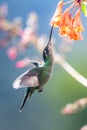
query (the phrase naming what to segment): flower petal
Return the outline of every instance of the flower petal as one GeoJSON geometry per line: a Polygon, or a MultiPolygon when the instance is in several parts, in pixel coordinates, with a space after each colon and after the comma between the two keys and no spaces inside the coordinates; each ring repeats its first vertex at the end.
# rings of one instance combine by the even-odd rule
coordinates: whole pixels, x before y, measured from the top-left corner
{"type": "Polygon", "coordinates": [[[63,1],[61,0],[58,4],[54,14],[51,20],[50,24],[55,27],[56,27],[60,26],[62,19],[62,13],[63,1]]]}

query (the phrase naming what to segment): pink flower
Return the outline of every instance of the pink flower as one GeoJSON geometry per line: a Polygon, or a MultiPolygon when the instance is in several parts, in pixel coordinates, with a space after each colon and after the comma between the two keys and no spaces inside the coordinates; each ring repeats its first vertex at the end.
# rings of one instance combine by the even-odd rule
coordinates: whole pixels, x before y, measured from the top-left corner
{"type": "Polygon", "coordinates": [[[7,52],[8,57],[12,60],[14,60],[17,56],[17,51],[16,47],[11,47],[13,48],[10,48],[7,52]]]}
{"type": "Polygon", "coordinates": [[[21,61],[16,62],[16,68],[21,68],[25,67],[25,62],[23,60],[19,60],[21,61]]]}

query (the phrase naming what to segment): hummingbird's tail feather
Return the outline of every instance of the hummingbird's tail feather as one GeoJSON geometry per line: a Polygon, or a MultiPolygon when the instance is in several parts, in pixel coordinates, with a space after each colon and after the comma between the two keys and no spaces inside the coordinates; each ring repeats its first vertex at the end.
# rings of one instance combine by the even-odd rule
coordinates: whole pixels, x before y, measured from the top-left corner
{"type": "Polygon", "coordinates": [[[33,93],[35,89],[33,88],[27,88],[23,101],[21,106],[19,110],[21,112],[28,98],[29,99],[33,93]]]}

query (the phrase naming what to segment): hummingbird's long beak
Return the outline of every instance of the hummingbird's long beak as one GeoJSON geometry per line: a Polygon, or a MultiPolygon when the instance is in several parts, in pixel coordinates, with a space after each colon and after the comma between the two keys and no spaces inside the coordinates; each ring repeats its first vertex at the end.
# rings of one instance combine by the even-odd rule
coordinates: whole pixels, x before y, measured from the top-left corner
{"type": "Polygon", "coordinates": [[[52,35],[53,29],[54,27],[52,25],[51,29],[49,39],[48,44],[50,44],[52,35]]]}

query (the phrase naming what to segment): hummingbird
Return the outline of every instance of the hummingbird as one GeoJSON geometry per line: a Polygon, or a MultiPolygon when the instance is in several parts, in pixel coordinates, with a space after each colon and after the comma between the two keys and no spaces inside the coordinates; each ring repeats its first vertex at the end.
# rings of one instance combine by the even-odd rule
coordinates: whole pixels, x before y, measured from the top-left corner
{"type": "Polygon", "coordinates": [[[43,90],[43,86],[47,83],[50,78],[53,66],[54,61],[53,58],[53,49],[51,40],[53,28],[52,26],[51,29],[50,34],[48,42],[43,51],[43,58],[44,62],[45,63],[41,64],[38,62],[32,62],[30,63],[34,65],[34,67],[30,70],[28,70],[24,73],[19,76],[13,83],[13,88],[17,89],[21,88],[25,88],[26,89],[22,103],[20,108],[19,111],[21,111],[24,106],[26,102],[37,89],[38,92],[42,92],[43,90]]]}

